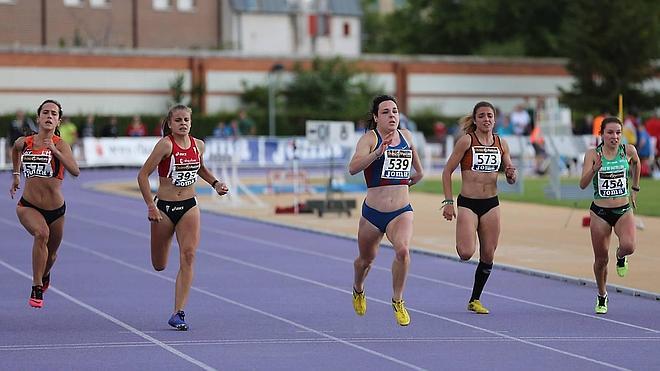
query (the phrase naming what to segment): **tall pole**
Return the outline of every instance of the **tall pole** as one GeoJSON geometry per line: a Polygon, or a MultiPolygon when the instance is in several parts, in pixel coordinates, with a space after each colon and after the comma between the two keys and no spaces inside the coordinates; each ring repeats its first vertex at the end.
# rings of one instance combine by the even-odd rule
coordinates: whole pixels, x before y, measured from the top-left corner
{"type": "Polygon", "coordinates": [[[274,91],[273,72],[268,72],[268,112],[269,121],[268,119],[269,125],[269,136],[274,137],[276,133],[275,132],[275,102],[274,91]]]}

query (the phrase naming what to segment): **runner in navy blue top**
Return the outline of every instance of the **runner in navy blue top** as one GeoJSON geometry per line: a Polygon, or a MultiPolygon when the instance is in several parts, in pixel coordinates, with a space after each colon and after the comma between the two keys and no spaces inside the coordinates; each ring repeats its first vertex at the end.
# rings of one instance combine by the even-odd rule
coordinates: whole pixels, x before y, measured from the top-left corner
{"type": "Polygon", "coordinates": [[[392,265],[393,291],[392,304],[398,325],[405,326],[411,322],[403,300],[403,293],[410,260],[409,247],[413,231],[413,212],[409,199],[409,187],[422,179],[423,173],[422,166],[412,140],[412,135],[407,129],[399,129],[399,112],[395,98],[384,95],[375,98],[372,105],[368,130],[358,141],[354,155],[349,164],[349,172],[354,175],[363,170],[368,190],[362,208],[362,216],[359,223],[358,234],[359,255],[354,263],[353,307],[358,316],[366,313],[366,297],[364,291],[364,282],[374,260],[383,236],[387,235],[395,250],[395,259],[392,265]]]}

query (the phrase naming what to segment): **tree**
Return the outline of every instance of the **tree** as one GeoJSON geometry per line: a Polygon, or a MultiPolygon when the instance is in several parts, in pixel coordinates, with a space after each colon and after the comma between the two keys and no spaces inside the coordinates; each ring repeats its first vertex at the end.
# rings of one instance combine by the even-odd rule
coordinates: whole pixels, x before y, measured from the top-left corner
{"type": "Polygon", "coordinates": [[[365,15],[365,51],[369,52],[415,54],[488,55],[513,56],[556,56],[562,52],[558,47],[557,36],[561,25],[562,15],[568,0],[537,0],[532,2],[525,0],[410,0],[392,14],[378,17],[371,8],[373,0],[363,0],[363,7],[365,15]]]}
{"type": "Polygon", "coordinates": [[[609,1],[575,1],[569,6],[562,33],[563,44],[569,59],[567,67],[576,80],[570,91],[562,90],[562,100],[572,108],[585,112],[604,111],[614,112],[617,105],[618,94],[623,94],[626,107],[640,110],[653,109],[660,105],[660,95],[658,91],[644,92],[641,85],[653,78],[658,72],[654,62],[660,55],[660,3],[654,0],[622,1],[609,1]]]}
{"type": "MultiPolygon", "coordinates": [[[[357,120],[367,115],[371,99],[378,94],[382,94],[383,88],[375,85],[368,73],[339,57],[329,59],[315,58],[308,67],[300,63],[296,64],[293,69],[293,78],[288,84],[278,89],[276,99],[277,104],[278,122],[285,123],[277,127],[277,133],[284,135],[300,135],[304,133],[306,120],[357,120]]],[[[255,117],[267,117],[267,86],[255,86],[249,87],[244,83],[244,91],[241,95],[242,103],[246,106],[251,107],[251,114],[255,117]]]]}

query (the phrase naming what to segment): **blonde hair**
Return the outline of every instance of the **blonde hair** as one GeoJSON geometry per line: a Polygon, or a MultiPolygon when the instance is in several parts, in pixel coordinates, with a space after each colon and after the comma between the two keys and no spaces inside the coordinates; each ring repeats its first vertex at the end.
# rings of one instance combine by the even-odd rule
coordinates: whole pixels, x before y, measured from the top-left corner
{"type": "Polygon", "coordinates": [[[185,105],[181,104],[178,104],[170,108],[167,115],[164,119],[162,123],[162,133],[163,137],[167,136],[171,134],[171,127],[167,124],[170,124],[172,116],[175,111],[184,110],[188,112],[190,114],[192,114],[192,109],[185,105]]]}

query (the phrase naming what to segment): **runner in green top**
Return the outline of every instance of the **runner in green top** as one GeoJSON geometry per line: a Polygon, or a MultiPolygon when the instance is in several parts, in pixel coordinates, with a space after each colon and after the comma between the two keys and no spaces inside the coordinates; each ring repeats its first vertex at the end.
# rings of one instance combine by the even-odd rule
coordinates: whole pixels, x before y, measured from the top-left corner
{"type": "Polygon", "coordinates": [[[591,220],[590,225],[591,237],[595,260],[593,267],[598,290],[595,312],[599,314],[606,314],[608,301],[606,287],[608,257],[608,252],[612,230],[618,236],[619,244],[616,253],[616,270],[619,277],[624,277],[628,271],[628,256],[635,252],[636,238],[636,229],[633,210],[636,206],[637,194],[640,190],[639,186],[640,174],[639,157],[634,146],[627,144],[621,144],[622,131],[623,125],[617,117],[608,117],[603,120],[600,132],[603,141],[599,146],[586,152],[584,159],[583,171],[580,181],[580,188],[585,189],[591,182],[594,189],[594,200],[591,205],[590,210],[591,220]]]}

